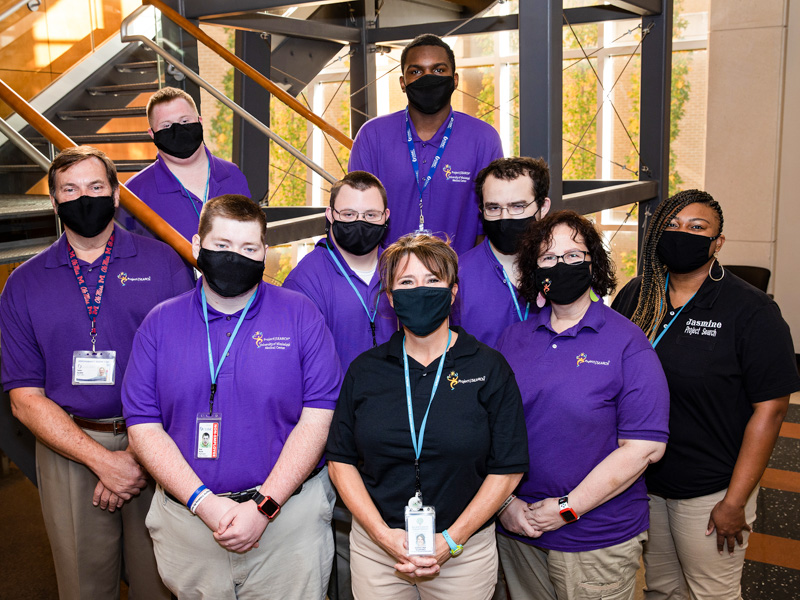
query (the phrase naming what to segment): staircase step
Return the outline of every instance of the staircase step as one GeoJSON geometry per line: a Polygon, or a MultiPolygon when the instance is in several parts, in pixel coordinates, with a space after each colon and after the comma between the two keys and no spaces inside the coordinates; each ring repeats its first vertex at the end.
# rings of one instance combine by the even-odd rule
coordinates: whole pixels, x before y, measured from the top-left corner
{"type": "Polygon", "coordinates": [[[131,107],[108,109],[78,110],[64,111],[57,112],[57,116],[63,120],[76,120],[80,119],[89,120],[106,120],[119,117],[133,117],[146,116],[146,109],[143,105],[142,107],[131,107]]]}
{"type": "Polygon", "coordinates": [[[141,61],[115,64],[115,70],[121,73],[142,72],[156,70],[158,64],[156,60],[149,61],[141,61]]]}
{"type": "Polygon", "coordinates": [[[115,96],[122,95],[137,95],[144,92],[154,92],[159,89],[159,85],[157,81],[151,82],[101,86],[96,86],[87,88],[87,92],[92,96],[103,95],[111,95],[115,96]]]}
{"type": "MultiPolygon", "coordinates": [[[[78,144],[124,143],[151,142],[152,140],[147,132],[121,132],[117,133],[94,134],[76,135],[71,135],[70,138],[78,144]]],[[[32,138],[29,141],[34,144],[43,144],[47,142],[46,138],[40,136],[32,138]]]]}
{"type": "Polygon", "coordinates": [[[0,219],[15,217],[30,217],[52,213],[52,206],[48,195],[26,195],[0,194],[0,219]]]}
{"type": "MultiPolygon", "coordinates": [[[[150,165],[154,161],[130,160],[114,160],[118,172],[137,172],[150,165]]],[[[20,165],[0,165],[0,173],[17,172],[39,172],[43,175],[47,174],[37,165],[31,164],[22,164],[20,165]]]]}

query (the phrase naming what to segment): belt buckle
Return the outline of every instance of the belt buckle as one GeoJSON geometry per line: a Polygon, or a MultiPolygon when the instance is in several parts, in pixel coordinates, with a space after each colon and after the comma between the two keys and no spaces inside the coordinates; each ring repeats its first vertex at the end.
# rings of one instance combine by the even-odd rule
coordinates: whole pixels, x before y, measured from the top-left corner
{"type": "Polygon", "coordinates": [[[117,420],[113,422],[113,427],[112,431],[115,436],[125,433],[126,429],[122,429],[125,427],[125,420],[117,420]]]}

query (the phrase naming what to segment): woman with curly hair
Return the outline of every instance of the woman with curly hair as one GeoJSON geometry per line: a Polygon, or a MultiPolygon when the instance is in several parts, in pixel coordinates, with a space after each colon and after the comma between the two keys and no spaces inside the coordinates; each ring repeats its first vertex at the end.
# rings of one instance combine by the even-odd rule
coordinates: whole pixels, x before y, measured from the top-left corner
{"type": "Polygon", "coordinates": [[[519,263],[522,295],[544,307],[533,319],[507,327],[497,345],[515,372],[522,395],[529,444],[530,470],[523,478],[516,497],[499,516],[498,549],[510,598],[595,598],[634,599],[635,577],[649,523],[647,497],[642,474],[648,465],[661,459],[667,440],[668,394],[666,381],[657,356],[640,329],[605,305],[601,299],[616,287],[613,265],[592,222],[569,210],[550,215],[531,225],[521,240],[519,263]]]}
{"type": "Polygon", "coordinates": [[[709,193],[697,190],[685,190],[662,202],[654,213],[643,244],[642,276],[631,281],[616,298],[612,306],[639,326],[650,339],[663,366],[671,395],[669,423],[670,438],[663,460],[646,471],[651,517],[650,537],[644,552],[647,588],[646,597],[654,599],[733,600],[741,598],[741,576],[749,533],[755,518],[758,483],[766,467],[788,407],[789,395],[800,388],[791,335],[776,303],[765,294],[725,270],[716,258],[724,243],[722,209],[709,193]]]}

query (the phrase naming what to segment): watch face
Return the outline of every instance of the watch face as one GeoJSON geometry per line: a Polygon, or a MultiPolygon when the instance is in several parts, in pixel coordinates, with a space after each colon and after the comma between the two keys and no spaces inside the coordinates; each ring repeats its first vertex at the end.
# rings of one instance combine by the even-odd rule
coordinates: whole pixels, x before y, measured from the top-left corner
{"type": "Polygon", "coordinates": [[[451,550],[451,554],[454,558],[455,557],[459,555],[463,552],[463,546],[459,545],[455,549],[451,550]]]}
{"type": "Polygon", "coordinates": [[[570,523],[577,520],[577,516],[571,508],[568,507],[560,511],[561,516],[566,523],[570,523]]]}

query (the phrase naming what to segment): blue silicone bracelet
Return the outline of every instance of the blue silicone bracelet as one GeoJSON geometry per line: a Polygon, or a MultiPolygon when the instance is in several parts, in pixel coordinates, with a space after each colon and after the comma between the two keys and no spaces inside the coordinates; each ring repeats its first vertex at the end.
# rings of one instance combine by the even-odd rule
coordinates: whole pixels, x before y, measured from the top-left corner
{"type": "Polygon", "coordinates": [[[187,509],[188,507],[191,511],[191,507],[197,497],[203,490],[207,489],[208,488],[204,485],[200,485],[191,496],[188,501],[187,504],[187,509]]]}

